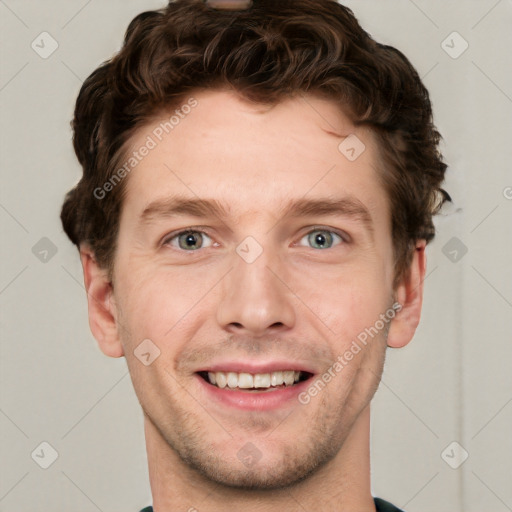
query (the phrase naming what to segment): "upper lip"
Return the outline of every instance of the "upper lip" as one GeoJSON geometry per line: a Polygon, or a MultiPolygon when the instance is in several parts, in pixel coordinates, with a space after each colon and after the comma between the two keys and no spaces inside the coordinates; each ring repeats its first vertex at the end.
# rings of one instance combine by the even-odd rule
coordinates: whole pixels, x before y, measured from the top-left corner
{"type": "Polygon", "coordinates": [[[199,372],[230,372],[239,373],[262,374],[278,371],[286,371],[286,370],[301,371],[313,374],[316,372],[307,363],[290,360],[256,361],[252,360],[238,361],[231,361],[215,362],[196,371],[199,372]]]}

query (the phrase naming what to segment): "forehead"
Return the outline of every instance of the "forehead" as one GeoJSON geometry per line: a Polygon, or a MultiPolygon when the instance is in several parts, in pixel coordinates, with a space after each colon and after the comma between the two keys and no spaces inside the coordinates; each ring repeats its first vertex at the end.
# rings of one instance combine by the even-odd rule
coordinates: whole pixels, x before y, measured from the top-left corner
{"type": "Polygon", "coordinates": [[[129,205],[130,215],[140,215],[151,201],[174,195],[216,199],[222,202],[226,210],[239,217],[246,214],[258,215],[265,211],[277,213],[283,205],[293,199],[322,197],[326,195],[350,195],[365,203],[370,210],[386,206],[386,198],[377,176],[376,166],[377,152],[374,136],[370,130],[356,127],[334,102],[309,94],[288,98],[273,106],[249,103],[230,91],[220,90],[208,90],[194,93],[171,111],[162,112],[134,134],[130,142],[128,157],[145,146],[151,147],[129,173],[124,205],[129,205]]]}

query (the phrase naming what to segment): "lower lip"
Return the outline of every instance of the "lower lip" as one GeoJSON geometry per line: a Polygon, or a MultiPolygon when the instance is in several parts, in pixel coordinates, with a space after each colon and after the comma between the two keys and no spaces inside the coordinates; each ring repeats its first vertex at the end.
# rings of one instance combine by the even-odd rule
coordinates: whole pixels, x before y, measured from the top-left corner
{"type": "Polygon", "coordinates": [[[273,391],[261,391],[263,392],[247,391],[249,392],[235,390],[228,388],[220,388],[209,383],[200,376],[196,374],[199,384],[207,395],[207,396],[224,405],[244,410],[257,411],[262,411],[278,409],[290,404],[299,403],[298,396],[301,392],[307,389],[310,379],[303,381],[291,386],[277,389],[273,391]]]}

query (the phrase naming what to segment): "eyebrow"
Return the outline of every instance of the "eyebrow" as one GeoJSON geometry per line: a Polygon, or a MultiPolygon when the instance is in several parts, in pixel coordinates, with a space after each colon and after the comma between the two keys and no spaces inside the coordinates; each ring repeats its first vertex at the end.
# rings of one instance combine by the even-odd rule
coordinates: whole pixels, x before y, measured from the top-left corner
{"type": "MultiPolygon", "coordinates": [[[[278,211],[281,218],[293,218],[309,216],[342,216],[351,218],[362,223],[371,234],[373,233],[373,222],[368,208],[358,199],[352,196],[343,197],[326,197],[314,199],[301,199],[289,201],[278,211]]],[[[143,210],[139,220],[139,224],[148,224],[160,218],[165,218],[186,215],[202,218],[216,217],[224,221],[229,215],[229,209],[214,199],[204,199],[175,196],[153,201],[143,210]]]]}

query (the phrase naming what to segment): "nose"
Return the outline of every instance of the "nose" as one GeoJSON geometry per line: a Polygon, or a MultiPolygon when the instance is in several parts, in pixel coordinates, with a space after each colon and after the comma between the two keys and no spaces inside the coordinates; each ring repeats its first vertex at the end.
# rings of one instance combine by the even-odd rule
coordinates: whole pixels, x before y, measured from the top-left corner
{"type": "Polygon", "coordinates": [[[255,337],[273,334],[293,328],[296,320],[296,314],[293,303],[293,293],[283,277],[278,258],[271,256],[267,249],[251,264],[234,253],[234,267],[222,282],[222,294],[217,312],[217,320],[222,328],[231,333],[250,335],[255,337]]]}

